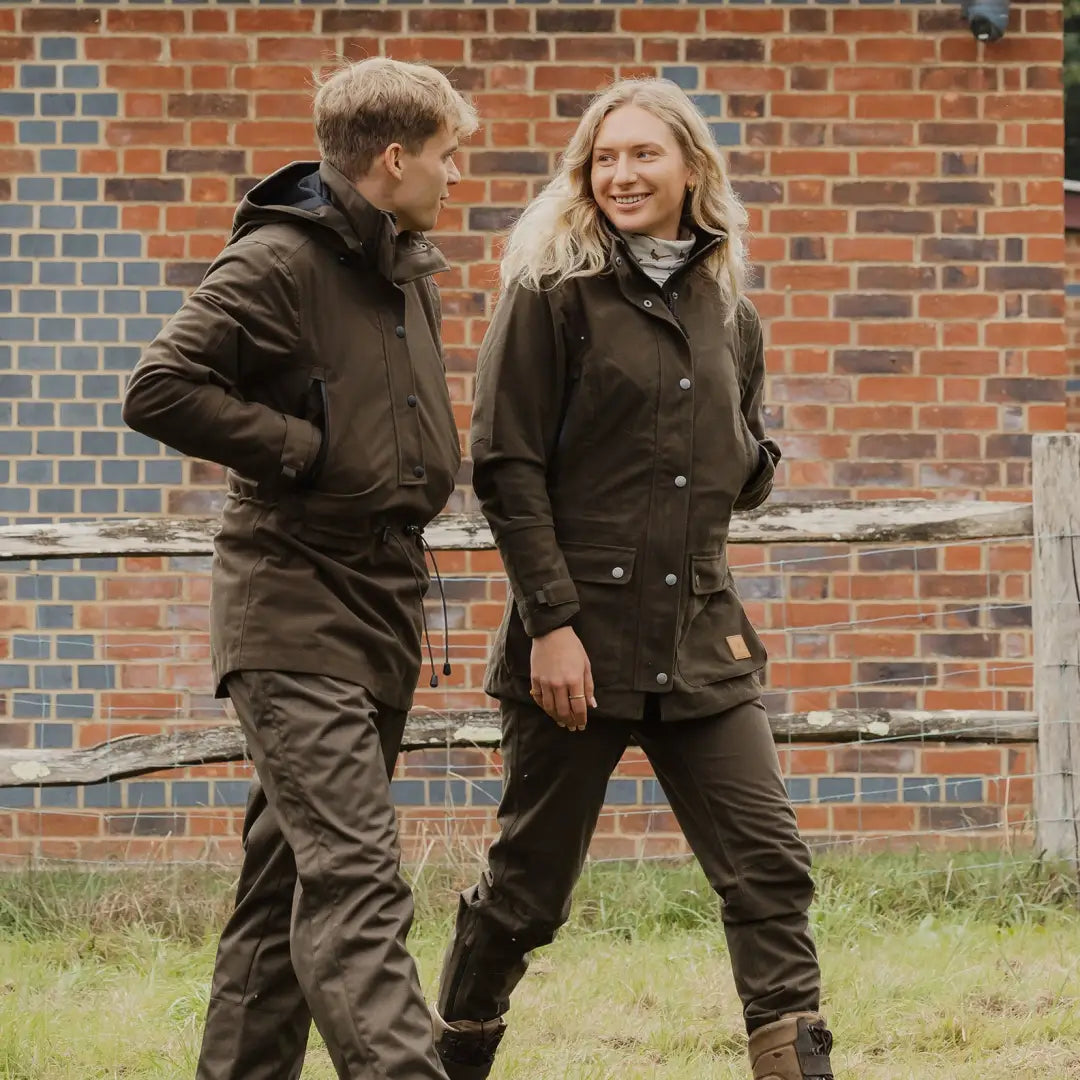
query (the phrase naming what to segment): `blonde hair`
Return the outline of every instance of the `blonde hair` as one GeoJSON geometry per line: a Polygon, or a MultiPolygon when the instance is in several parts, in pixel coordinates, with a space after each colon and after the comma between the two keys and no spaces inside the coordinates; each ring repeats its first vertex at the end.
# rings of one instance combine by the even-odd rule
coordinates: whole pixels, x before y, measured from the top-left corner
{"type": "Polygon", "coordinates": [[[682,90],[671,81],[660,79],[631,79],[619,81],[597,95],[587,107],[551,181],[526,208],[508,234],[500,269],[503,286],[520,283],[534,289],[550,288],[572,277],[597,275],[607,267],[610,239],[590,186],[593,147],[602,122],[614,109],[631,105],[641,107],[667,123],[691,173],[690,215],[694,223],[727,238],[704,262],[705,270],[717,281],[729,314],[733,314],[747,278],[745,238],[747,215],[730,184],[724,162],[707,123],[682,90]]]}
{"type": "Polygon", "coordinates": [[[388,146],[398,141],[411,153],[418,153],[426,141],[445,127],[462,138],[474,132],[478,125],[476,111],[452,86],[444,74],[429,66],[393,60],[385,57],[374,57],[342,66],[319,85],[313,108],[317,140],[322,158],[354,182],[366,175],[376,157],[388,146]]]}

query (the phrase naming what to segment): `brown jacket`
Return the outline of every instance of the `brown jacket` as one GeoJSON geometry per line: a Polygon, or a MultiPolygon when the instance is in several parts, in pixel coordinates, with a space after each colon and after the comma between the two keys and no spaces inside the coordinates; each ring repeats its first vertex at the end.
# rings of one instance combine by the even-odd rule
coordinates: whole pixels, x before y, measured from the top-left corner
{"type": "Polygon", "coordinates": [[[755,675],[767,660],[765,650],[745,615],[728,567],[726,548],[731,511],[756,507],[768,497],[780,451],[764,433],[762,407],[764,364],[760,321],[750,301],[741,301],[734,324],[725,325],[717,285],[701,270],[701,258],[721,239],[702,233],[688,262],[660,289],[640,270],[620,236],[613,236],[608,271],[540,292],[516,286],[502,295],[481,349],[472,432],[473,480],[510,577],[512,595],[489,664],[487,690],[496,697],[528,698],[531,638],[568,623],[575,628],[590,658],[601,713],[639,718],[647,693],[658,693],[666,720],[706,715],[751,698],[760,691],[755,675]]]}
{"type": "Polygon", "coordinates": [[[330,675],[363,684],[380,702],[403,709],[411,703],[420,665],[421,593],[429,581],[420,543],[404,526],[423,526],[447,503],[460,462],[460,447],[444,376],[438,295],[430,275],[448,268],[438,250],[416,233],[397,234],[391,217],[363,200],[343,175],[325,163],[294,163],[265,180],[248,195],[237,211],[232,239],[199,286],[146,351],[132,377],[123,404],[128,425],[188,454],[228,467],[228,494],[213,560],[211,612],[212,657],[217,684],[232,670],[261,668],[330,675]]]}

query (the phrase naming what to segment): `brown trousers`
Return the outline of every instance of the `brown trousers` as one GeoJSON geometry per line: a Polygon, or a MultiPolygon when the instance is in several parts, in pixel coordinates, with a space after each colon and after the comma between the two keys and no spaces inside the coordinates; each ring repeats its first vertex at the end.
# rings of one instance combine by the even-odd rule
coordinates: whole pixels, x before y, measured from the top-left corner
{"type": "Polygon", "coordinates": [[[322,1034],[339,1077],[349,1080],[446,1080],[434,1051],[431,1021],[406,942],[413,915],[412,895],[400,875],[396,819],[389,782],[404,730],[405,712],[382,707],[359,685],[328,677],[265,671],[243,671],[226,681],[260,779],[251,792],[244,828],[244,859],[234,911],[221,937],[196,1080],[296,1080],[300,1075],[312,1018],[322,1034]]]}
{"type": "Polygon", "coordinates": [[[792,1012],[818,1011],[820,987],[819,967],[806,915],[813,896],[809,851],[798,835],[795,816],[787,796],[767,715],[759,699],[707,719],[661,723],[652,708],[640,724],[592,716],[583,732],[567,732],[532,704],[502,702],[504,791],[499,811],[500,836],[489,851],[488,868],[478,884],[461,895],[455,931],[443,965],[438,1008],[445,1021],[493,1019],[508,1011],[510,994],[526,971],[528,952],[551,942],[569,914],[572,889],[579,875],[603,804],[608,780],[633,735],[646,754],[693,851],[722,901],[722,916],[735,980],[748,1032],[792,1012]]]}

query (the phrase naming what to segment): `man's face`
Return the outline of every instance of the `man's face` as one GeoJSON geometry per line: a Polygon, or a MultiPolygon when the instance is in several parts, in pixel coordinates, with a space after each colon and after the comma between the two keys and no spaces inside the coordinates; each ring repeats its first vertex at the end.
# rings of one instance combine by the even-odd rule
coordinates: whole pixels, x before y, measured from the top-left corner
{"type": "Polygon", "coordinates": [[[399,230],[427,231],[435,226],[442,205],[450,196],[450,189],[461,180],[453,155],[460,149],[456,134],[444,128],[426,141],[415,155],[402,148],[399,158],[401,175],[393,195],[393,211],[397,217],[399,230]]]}

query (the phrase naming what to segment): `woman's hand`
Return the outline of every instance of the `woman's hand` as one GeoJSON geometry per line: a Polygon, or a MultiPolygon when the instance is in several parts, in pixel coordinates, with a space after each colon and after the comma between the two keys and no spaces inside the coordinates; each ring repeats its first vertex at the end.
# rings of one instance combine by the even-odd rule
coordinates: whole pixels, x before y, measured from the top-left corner
{"type": "Polygon", "coordinates": [[[531,693],[534,699],[555,722],[571,731],[583,730],[587,721],[587,706],[597,708],[590,663],[584,648],[572,627],[565,626],[533,639],[531,655],[531,693]]]}

